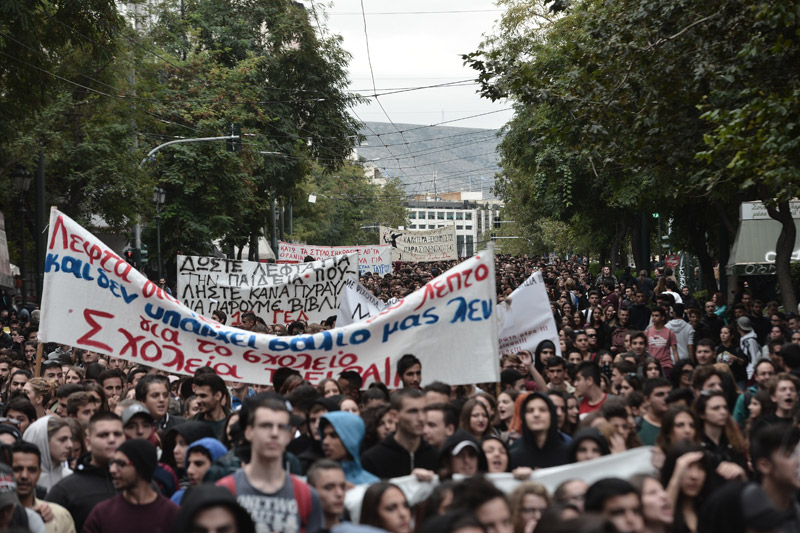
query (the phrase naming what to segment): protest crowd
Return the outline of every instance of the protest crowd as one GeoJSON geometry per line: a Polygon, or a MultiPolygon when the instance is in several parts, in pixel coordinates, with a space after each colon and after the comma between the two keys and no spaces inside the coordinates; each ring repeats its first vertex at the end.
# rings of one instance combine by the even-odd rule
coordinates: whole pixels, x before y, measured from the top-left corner
{"type": "MultiPolygon", "coordinates": [[[[458,533],[649,532],[800,532],[798,391],[800,371],[800,316],[742,290],[729,302],[722,293],[698,302],[667,268],[615,276],[607,265],[594,277],[584,262],[501,256],[495,258],[497,303],[505,302],[537,270],[543,277],[557,334],[532,348],[503,354],[498,361],[500,382],[451,385],[446,374],[429,375],[415,353],[394,354],[400,383],[368,383],[353,369],[311,384],[295,368],[275,368],[268,385],[226,381],[210,367],[197,368],[192,375],[173,374],[108,354],[36,340],[41,310],[1,309],[0,531],[59,532],[269,532],[366,531],[458,533]],[[34,377],[38,350],[42,355],[40,377],[34,377]]],[[[362,274],[360,283],[385,303],[401,300],[453,266],[454,262],[396,263],[392,275],[362,274]]],[[[242,313],[240,329],[283,336],[314,333],[335,327],[335,319],[274,324],[253,313],[242,313]]],[[[455,368],[485,356],[480,353],[445,353],[455,368]]],[[[216,310],[210,318],[231,325],[227,314],[216,310]]]]}

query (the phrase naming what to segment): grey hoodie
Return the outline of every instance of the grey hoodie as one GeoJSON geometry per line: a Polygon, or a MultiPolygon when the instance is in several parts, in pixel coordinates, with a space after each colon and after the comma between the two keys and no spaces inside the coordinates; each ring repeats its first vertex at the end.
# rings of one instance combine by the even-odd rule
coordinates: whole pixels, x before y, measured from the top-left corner
{"type": "Polygon", "coordinates": [[[42,472],[37,485],[42,487],[49,491],[51,487],[63,478],[68,476],[72,473],[66,461],[60,464],[54,465],[51,457],[48,430],[48,422],[53,416],[45,416],[32,423],[26,430],[23,436],[23,440],[37,446],[41,453],[41,468],[42,472]]]}
{"type": "Polygon", "coordinates": [[[689,359],[689,352],[688,348],[689,344],[694,344],[694,328],[687,322],[682,319],[674,318],[667,323],[665,326],[675,333],[677,340],[677,348],[679,359],[689,359]]]}

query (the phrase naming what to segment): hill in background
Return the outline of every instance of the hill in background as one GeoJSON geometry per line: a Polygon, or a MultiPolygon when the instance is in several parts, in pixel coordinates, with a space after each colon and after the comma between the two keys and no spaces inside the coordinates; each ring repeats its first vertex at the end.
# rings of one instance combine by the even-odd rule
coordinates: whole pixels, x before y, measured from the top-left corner
{"type": "Polygon", "coordinates": [[[499,171],[497,145],[501,139],[498,135],[498,130],[441,126],[426,126],[395,123],[397,129],[390,123],[366,122],[361,131],[366,140],[357,149],[358,157],[372,162],[384,176],[400,178],[408,195],[457,191],[483,191],[485,198],[494,198],[490,191],[494,181],[494,173],[499,171]]]}

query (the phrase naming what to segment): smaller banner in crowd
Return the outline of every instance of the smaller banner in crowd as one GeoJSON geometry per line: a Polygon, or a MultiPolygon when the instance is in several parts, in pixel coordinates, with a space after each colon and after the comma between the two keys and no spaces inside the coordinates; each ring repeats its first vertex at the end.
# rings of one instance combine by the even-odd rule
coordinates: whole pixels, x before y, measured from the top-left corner
{"type": "Polygon", "coordinates": [[[455,225],[451,224],[439,228],[428,230],[400,230],[395,228],[380,226],[380,241],[392,246],[392,261],[420,262],[427,262],[451,260],[458,260],[458,255],[455,225]]]}
{"type": "MultiPolygon", "coordinates": [[[[414,353],[422,363],[426,382],[445,377],[454,385],[499,380],[495,294],[494,256],[491,249],[463,262],[366,321],[312,334],[283,337],[251,332],[223,325],[193,311],[150,281],[96,237],[55,208],[50,216],[39,339],[99,352],[173,373],[192,375],[200,367],[209,366],[226,380],[260,384],[272,383],[272,374],[279,366],[297,369],[303,378],[315,384],[349,369],[361,374],[365,387],[377,380],[392,388],[401,385],[395,366],[402,354],[414,353]]],[[[329,270],[313,270],[299,275],[321,281],[329,270]]]]}
{"type": "Polygon", "coordinates": [[[295,244],[283,242],[279,242],[278,253],[278,261],[290,263],[302,263],[306,257],[310,256],[317,260],[326,259],[341,255],[358,254],[358,269],[361,274],[368,272],[382,276],[392,272],[391,245],[345,246],[333,247],[295,244]]]}
{"type": "Polygon", "coordinates": [[[529,278],[498,306],[498,322],[500,349],[500,353],[516,353],[522,350],[527,350],[535,354],[536,347],[544,340],[548,340],[554,343],[557,355],[561,355],[560,345],[557,329],[541,272],[536,271],[529,278]]]}
{"type": "Polygon", "coordinates": [[[394,303],[385,304],[368,289],[355,279],[347,279],[341,297],[341,303],[337,315],[336,326],[339,327],[358,322],[364,320],[381,312],[386,306],[394,303]]]}
{"type": "MultiPolygon", "coordinates": [[[[527,481],[538,482],[545,486],[551,495],[563,481],[579,479],[591,484],[603,478],[614,477],[628,479],[637,474],[651,474],[655,472],[652,462],[653,447],[643,446],[615,454],[608,455],[592,460],[555,467],[535,470],[527,480],[515,479],[512,473],[498,473],[486,474],[485,477],[506,494],[510,494],[517,486],[527,481]]],[[[438,478],[430,482],[419,481],[414,474],[388,480],[403,491],[410,505],[415,505],[425,500],[439,483],[438,478]]],[[[361,504],[364,494],[370,485],[361,484],[348,491],[345,496],[345,505],[355,523],[361,515],[361,504]]],[[[465,477],[457,473],[454,478],[457,482],[465,477]]]]}
{"type": "Polygon", "coordinates": [[[309,320],[313,322],[320,322],[337,313],[345,280],[357,277],[356,254],[350,254],[307,263],[291,264],[266,263],[210,257],[178,256],[177,275],[177,296],[189,309],[203,316],[210,316],[216,309],[225,312],[232,324],[241,324],[241,313],[253,312],[269,323],[289,323],[296,320],[309,320]]]}

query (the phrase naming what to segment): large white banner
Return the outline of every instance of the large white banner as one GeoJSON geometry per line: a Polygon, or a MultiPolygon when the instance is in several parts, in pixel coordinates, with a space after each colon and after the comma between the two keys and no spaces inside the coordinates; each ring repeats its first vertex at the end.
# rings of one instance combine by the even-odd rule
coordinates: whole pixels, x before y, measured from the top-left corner
{"type": "Polygon", "coordinates": [[[355,323],[373,316],[375,316],[385,308],[386,304],[379,299],[368,289],[355,279],[349,279],[345,281],[345,286],[341,296],[341,303],[337,313],[336,327],[339,327],[355,323]]]}
{"type": "Polygon", "coordinates": [[[439,228],[426,230],[400,230],[395,228],[380,226],[380,241],[392,246],[392,261],[421,262],[427,262],[449,260],[458,260],[458,255],[455,225],[451,224],[439,228]]]}
{"type": "Polygon", "coordinates": [[[498,310],[500,353],[515,353],[525,349],[535,354],[536,347],[544,340],[548,340],[554,343],[557,355],[561,355],[560,345],[557,329],[541,272],[536,271],[520,286],[516,288],[506,300],[498,305],[498,310]]]}
{"type": "Polygon", "coordinates": [[[143,276],[96,237],[55,209],[51,210],[39,339],[44,342],[53,342],[96,351],[175,373],[192,374],[199,368],[208,365],[226,380],[270,384],[273,371],[282,366],[297,369],[303,378],[313,383],[351,369],[360,373],[365,385],[378,380],[393,388],[401,382],[396,373],[396,361],[405,353],[414,353],[422,362],[424,383],[445,377],[453,385],[499,380],[494,263],[491,249],[458,265],[365,322],[314,334],[287,337],[259,334],[222,325],[192,311],[143,276]]]}
{"type": "Polygon", "coordinates": [[[201,315],[211,316],[214,311],[220,310],[228,314],[230,324],[241,324],[241,314],[252,311],[270,324],[287,324],[297,320],[304,320],[318,323],[337,313],[346,279],[357,278],[357,255],[351,254],[308,263],[290,264],[265,263],[210,257],[186,256],[179,255],[177,267],[177,298],[191,310],[201,315]]]}
{"type": "Polygon", "coordinates": [[[391,245],[343,246],[332,247],[324,246],[302,245],[283,242],[279,242],[278,253],[278,260],[282,262],[299,263],[303,262],[308,255],[317,260],[325,259],[347,254],[358,254],[358,269],[361,274],[368,272],[382,276],[392,272],[391,245]]]}

